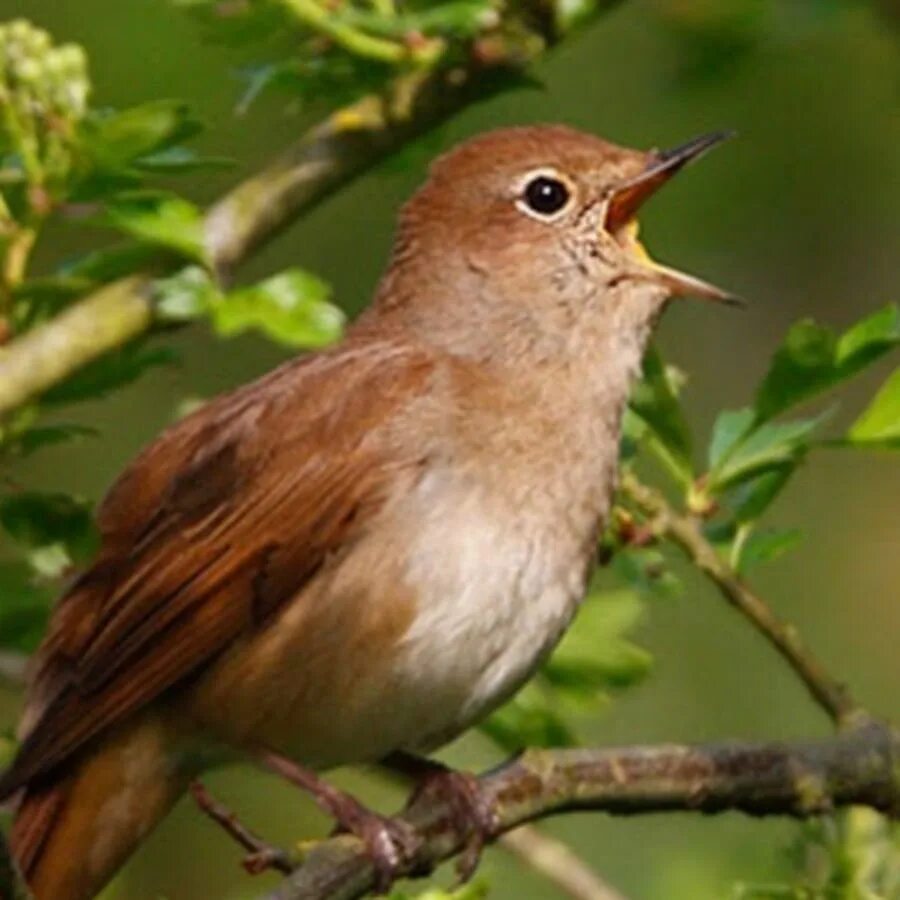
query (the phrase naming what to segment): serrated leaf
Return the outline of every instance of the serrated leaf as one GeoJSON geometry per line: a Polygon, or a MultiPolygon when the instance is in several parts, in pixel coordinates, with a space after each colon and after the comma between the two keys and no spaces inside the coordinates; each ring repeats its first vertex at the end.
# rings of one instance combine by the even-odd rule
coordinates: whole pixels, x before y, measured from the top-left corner
{"type": "Polygon", "coordinates": [[[714,423],[708,453],[708,465],[711,470],[715,470],[724,460],[737,444],[746,434],[753,423],[754,417],[753,409],[747,407],[736,410],[725,410],[719,413],[714,423]]]}
{"type": "Polygon", "coordinates": [[[774,561],[792,549],[803,540],[803,532],[797,529],[777,530],[756,531],[748,537],[741,549],[737,568],[739,573],[743,574],[754,566],[774,561]]]}
{"type": "Polygon", "coordinates": [[[715,493],[740,482],[748,480],[768,470],[793,465],[799,462],[808,445],[809,438],[828,414],[814,418],[796,420],[780,423],[765,423],[751,432],[722,460],[719,468],[710,473],[708,491],[715,493]]]}
{"type": "Polygon", "coordinates": [[[645,355],[643,366],[643,378],[632,392],[629,405],[631,409],[647,426],[656,438],[672,466],[685,483],[690,483],[693,477],[691,454],[691,436],[673,384],[661,357],[652,346],[645,355]]]}
{"type": "Polygon", "coordinates": [[[153,191],[131,191],[120,193],[105,201],[103,205],[105,213],[101,221],[142,241],[174,250],[192,259],[202,262],[205,257],[203,219],[200,211],[195,205],[171,192],[153,191]]]}
{"type": "Polygon", "coordinates": [[[829,329],[807,320],[795,324],[789,331],[757,393],[755,404],[757,422],[765,422],[777,415],[852,377],[900,342],[900,313],[896,305],[891,305],[858,322],[839,338],[829,329]]]}
{"type": "Polygon", "coordinates": [[[97,545],[97,536],[92,517],[90,505],[83,501],[62,493],[45,493],[34,491],[25,491],[0,497],[0,524],[14,540],[30,548],[40,548],[57,545],[64,547],[73,560],[84,560],[93,553],[97,545]]]}
{"type": "Polygon", "coordinates": [[[895,305],[888,305],[857,323],[846,331],[841,337],[837,345],[835,362],[843,377],[847,377],[879,358],[886,352],[900,343],[900,308],[895,305]]]}
{"type": "Polygon", "coordinates": [[[852,444],[869,446],[900,447],[900,367],[888,377],[867,407],[850,428],[847,434],[847,440],[852,444]]]}
{"type": "Polygon", "coordinates": [[[291,269],[253,286],[229,293],[212,307],[211,315],[214,328],[220,335],[228,337],[254,328],[262,331],[274,340],[292,347],[319,347],[331,343],[340,336],[344,320],[343,312],[327,301],[330,290],[325,282],[308,272],[298,269],[291,269]]]}
{"type": "Polygon", "coordinates": [[[740,523],[748,523],[756,521],[782,491],[793,474],[800,460],[792,458],[789,462],[762,473],[736,486],[725,494],[723,503],[731,509],[736,520],[740,523]]]}
{"type": "Polygon", "coordinates": [[[196,134],[200,129],[199,123],[191,117],[188,107],[184,102],[173,100],[157,100],[119,111],[95,116],[87,121],[84,126],[83,142],[94,166],[103,169],[117,170],[127,167],[138,158],[153,153],[196,134]]]}
{"type": "Polygon", "coordinates": [[[41,402],[47,406],[72,403],[97,398],[135,381],[148,369],[172,363],[179,358],[172,348],[148,347],[139,341],[117,349],[99,358],[85,366],[65,381],[55,386],[42,395],[41,402]]]}

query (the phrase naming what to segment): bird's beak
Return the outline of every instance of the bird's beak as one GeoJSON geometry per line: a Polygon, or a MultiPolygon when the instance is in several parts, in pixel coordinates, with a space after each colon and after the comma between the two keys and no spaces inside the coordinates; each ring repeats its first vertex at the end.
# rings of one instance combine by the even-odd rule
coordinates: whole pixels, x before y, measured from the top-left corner
{"type": "Polygon", "coordinates": [[[641,206],[676,173],[715,146],[734,135],[731,131],[721,131],[702,136],[671,150],[653,152],[644,171],[619,185],[612,194],[607,207],[604,229],[624,247],[634,253],[656,281],[663,284],[675,295],[689,295],[732,304],[741,304],[740,300],[733,295],[701,279],[658,263],[652,259],[637,238],[638,230],[636,215],[641,206]]]}

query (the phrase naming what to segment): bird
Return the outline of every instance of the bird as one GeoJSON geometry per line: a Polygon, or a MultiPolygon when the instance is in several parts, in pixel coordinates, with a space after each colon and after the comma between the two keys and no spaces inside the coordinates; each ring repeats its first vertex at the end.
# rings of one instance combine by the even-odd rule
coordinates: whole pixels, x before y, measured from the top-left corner
{"type": "Polygon", "coordinates": [[[728,135],[717,131],[667,151],[628,149],[562,124],[499,129],[472,138],[436,159],[424,184],[401,209],[389,263],[370,304],[335,346],[290,360],[257,380],[209,401],[165,430],[120,474],[97,511],[100,550],[61,595],[33,663],[14,762],[0,778],[0,795],[16,804],[10,848],[36,900],[85,900],[97,893],[202,772],[235,759],[251,759],[303,783],[341,825],[361,836],[388,878],[405,839],[389,821],[333,788],[317,774],[337,766],[384,761],[414,769],[420,781],[465,801],[476,830],[491,828],[473,776],[443,768],[426,756],[480,720],[523,685],[559,641],[583,599],[616,484],[622,415],[652,330],[671,297],[688,295],[727,303],[730,293],[652,259],[637,237],[637,210],[670,177],[728,135]]]}

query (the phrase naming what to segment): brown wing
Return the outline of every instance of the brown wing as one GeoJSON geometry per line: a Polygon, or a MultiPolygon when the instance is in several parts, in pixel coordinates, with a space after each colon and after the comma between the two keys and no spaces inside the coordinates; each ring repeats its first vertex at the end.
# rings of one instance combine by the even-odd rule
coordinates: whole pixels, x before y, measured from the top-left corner
{"type": "Polygon", "coordinates": [[[111,490],[98,515],[103,541],[97,560],[60,601],[38,656],[19,757],[0,781],[0,797],[59,765],[88,741],[202,667],[246,629],[256,627],[362,528],[401,466],[415,466],[416,459],[384,458],[384,423],[422,390],[433,365],[425,355],[391,344],[356,341],[329,353],[288,364],[260,381],[212,403],[171,428],[141,454],[111,490]]]}

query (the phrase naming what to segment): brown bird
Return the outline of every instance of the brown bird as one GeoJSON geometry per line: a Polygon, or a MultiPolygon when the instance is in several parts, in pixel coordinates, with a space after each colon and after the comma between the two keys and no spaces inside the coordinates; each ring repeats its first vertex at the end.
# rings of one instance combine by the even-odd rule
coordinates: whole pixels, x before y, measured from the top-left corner
{"type": "MultiPolygon", "coordinates": [[[[388,878],[404,840],[390,823],[321,783],[311,772],[349,763],[409,759],[446,743],[513,694],[558,642],[582,599],[615,482],[621,416],[648,337],[669,296],[684,294],[729,300],[722,290],[651,261],[636,238],[636,208],[670,176],[725,135],[707,135],[671,152],[638,152],[558,125],[501,130],[469,141],[436,162],[425,185],[402,210],[392,259],[371,306],[339,346],[286,364],[174,424],[136,458],[110,490],[98,514],[103,543],[95,561],[62,596],[34,664],[17,759],[0,782],[0,796],[19,795],[11,846],[37,900],[79,900],[94,896],[202,770],[245,753],[308,784],[321,804],[365,840],[388,878]]],[[[430,780],[467,801],[477,830],[491,828],[471,777],[448,772],[430,780]]]]}

